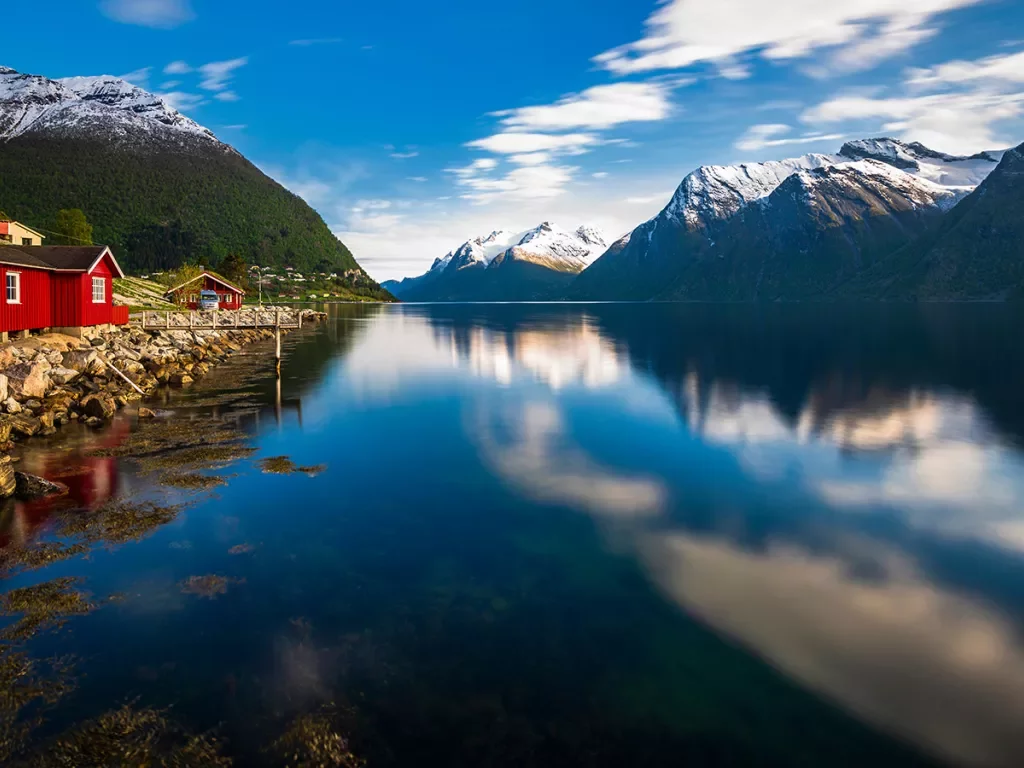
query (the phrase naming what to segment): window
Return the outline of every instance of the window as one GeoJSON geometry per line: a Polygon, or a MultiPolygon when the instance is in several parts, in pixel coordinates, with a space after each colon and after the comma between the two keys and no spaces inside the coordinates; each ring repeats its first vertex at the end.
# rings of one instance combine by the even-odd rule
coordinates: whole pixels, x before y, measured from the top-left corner
{"type": "Polygon", "coordinates": [[[99,277],[92,277],[92,299],[93,303],[105,303],[106,283],[105,278],[99,277]]]}
{"type": "Polygon", "coordinates": [[[5,281],[6,291],[6,297],[7,303],[14,304],[20,303],[20,273],[12,272],[7,272],[5,281]]]}
{"type": "Polygon", "coordinates": [[[21,240],[21,244],[24,246],[32,246],[33,244],[33,238],[29,237],[23,237],[21,240]]]}

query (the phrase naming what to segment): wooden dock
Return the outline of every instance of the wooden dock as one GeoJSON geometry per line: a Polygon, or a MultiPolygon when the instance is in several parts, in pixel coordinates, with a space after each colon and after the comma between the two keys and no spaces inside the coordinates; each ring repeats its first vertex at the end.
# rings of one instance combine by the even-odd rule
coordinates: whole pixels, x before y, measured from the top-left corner
{"type": "Polygon", "coordinates": [[[255,308],[245,308],[237,310],[188,311],[167,311],[147,310],[130,316],[130,323],[145,330],[191,331],[206,330],[259,329],[299,329],[302,324],[302,315],[300,310],[259,310],[255,308]]]}

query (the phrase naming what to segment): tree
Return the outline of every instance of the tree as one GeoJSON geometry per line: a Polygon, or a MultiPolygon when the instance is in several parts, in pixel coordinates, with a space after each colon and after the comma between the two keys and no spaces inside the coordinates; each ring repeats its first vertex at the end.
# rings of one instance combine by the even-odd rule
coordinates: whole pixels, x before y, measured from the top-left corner
{"type": "Polygon", "coordinates": [[[92,237],[93,227],[89,224],[83,211],[79,209],[63,209],[57,212],[55,229],[57,233],[52,240],[60,245],[93,245],[92,237]]]}
{"type": "Polygon", "coordinates": [[[244,288],[248,277],[248,266],[243,258],[236,253],[233,252],[228,254],[218,266],[218,270],[222,276],[244,288]]]}

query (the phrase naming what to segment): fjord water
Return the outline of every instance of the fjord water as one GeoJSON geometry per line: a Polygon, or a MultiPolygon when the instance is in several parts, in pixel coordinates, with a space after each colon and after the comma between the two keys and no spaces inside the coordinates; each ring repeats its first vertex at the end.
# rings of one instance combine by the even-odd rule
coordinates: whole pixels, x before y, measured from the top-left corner
{"type": "MultiPolygon", "coordinates": [[[[202,399],[234,387],[232,362],[171,404],[200,431],[237,417],[257,453],[222,470],[228,484],[199,495],[158,488],[127,459],[85,458],[96,441],[116,442],[127,422],[63,448],[29,449],[25,461],[36,466],[81,464],[89,482],[73,484],[74,503],[86,507],[96,493],[191,501],[181,515],[140,541],[110,546],[8,579],[5,590],[64,576],[80,577],[94,597],[123,596],[31,641],[36,656],[76,655],[81,679],[51,713],[40,739],[127,702],[165,708],[194,733],[211,730],[240,764],[274,763],[264,750],[283,722],[331,702],[342,718],[351,749],[371,766],[1024,765],[1024,351],[1021,313],[1006,306],[737,306],[609,305],[328,306],[329,322],[288,339],[280,388],[266,365],[240,413],[202,399]],[[326,465],[316,476],[261,473],[258,458],[284,455],[301,465],[326,465]],[[223,575],[228,586],[207,600],[180,587],[191,575],[223,575]]],[[[47,538],[46,513],[20,507],[5,521],[7,541],[47,538]]]]}

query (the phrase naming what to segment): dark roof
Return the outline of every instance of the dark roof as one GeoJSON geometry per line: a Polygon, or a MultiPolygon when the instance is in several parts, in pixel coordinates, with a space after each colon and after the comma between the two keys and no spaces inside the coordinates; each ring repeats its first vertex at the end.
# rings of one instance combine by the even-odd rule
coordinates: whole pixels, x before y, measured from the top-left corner
{"type": "Polygon", "coordinates": [[[246,292],[240,288],[212,270],[204,270],[195,277],[181,284],[169,289],[164,295],[167,296],[175,293],[193,282],[202,278],[208,277],[222,284],[226,287],[244,296],[246,292]]]}
{"type": "MultiPolygon", "coordinates": [[[[0,263],[21,266],[51,270],[89,272],[109,248],[105,246],[8,246],[0,246],[0,263]]],[[[114,260],[118,273],[122,272],[114,260]]]]}

